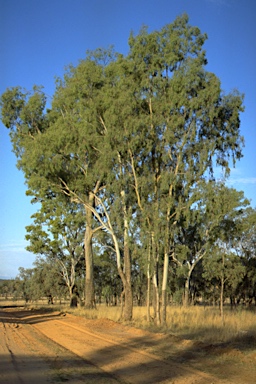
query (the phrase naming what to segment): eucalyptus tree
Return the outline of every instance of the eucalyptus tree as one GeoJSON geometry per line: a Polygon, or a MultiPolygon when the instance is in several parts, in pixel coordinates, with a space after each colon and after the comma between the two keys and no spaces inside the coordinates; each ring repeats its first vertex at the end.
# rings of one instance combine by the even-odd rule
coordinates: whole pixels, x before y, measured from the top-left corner
{"type": "MultiPolygon", "coordinates": [[[[50,110],[45,111],[46,99],[41,88],[34,88],[34,93],[23,92],[19,87],[7,90],[2,96],[1,103],[2,121],[10,129],[14,150],[18,158],[18,166],[23,170],[30,193],[40,199],[49,198],[56,199],[61,194],[68,196],[70,200],[84,207],[86,226],[84,240],[84,247],[86,266],[85,299],[85,306],[92,307],[94,303],[92,239],[96,232],[103,228],[112,235],[117,257],[117,267],[123,282],[126,298],[130,305],[126,306],[129,313],[124,317],[131,318],[132,304],[131,279],[130,274],[129,255],[127,243],[127,223],[124,230],[125,236],[124,257],[125,265],[123,270],[121,263],[121,255],[119,242],[109,215],[108,199],[104,197],[107,182],[111,182],[111,177],[107,176],[114,173],[119,164],[113,165],[112,156],[110,152],[108,143],[112,140],[112,126],[108,130],[104,121],[104,109],[108,107],[111,100],[106,101],[104,84],[112,83],[112,71],[105,72],[107,64],[115,59],[112,51],[97,50],[88,54],[87,58],[76,67],[69,67],[63,80],[58,79],[55,93],[50,110]],[[110,80],[106,79],[107,74],[110,80]]],[[[125,210],[123,189],[121,190],[122,208],[123,215],[125,210]]]]}
{"type": "Polygon", "coordinates": [[[249,206],[245,211],[241,219],[240,224],[240,229],[234,241],[233,246],[236,252],[241,259],[245,268],[245,275],[242,281],[237,288],[235,295],[234,295],[238,302],[250,303],[254,300],[256,306],[256,210],[249,206]]]}
{"type": "Polygon", "coordinates": [[[34,294],[34,290],[31,283],[32,280],[33,270],[32,268],[27,268],[19,267],[19,273],[17,277],[16,276],[16,281],[18,282],[17,286],[19,293],[26,303],[35,299],[34,294]]]}
{"type": "Polygon", "coordinates": [[[32,296],[33,300],[47,298],[49,304],[54,304],[54,302],[57,298],[61,302],[62,299],[66,299],[69,295],[69,291],[63,276],[60,272],[59,266],[55,260],[47,259],[38,256],[36,260],[33,264],[32,273],[29,283],[32,291],[32,296]]]}
{"type": "Polygon", "coordinates": [[[238,229],[240,221],[250,202],[244,197],[243,192],[239,192],[232,188],[229,188],[220,182],[208,181],[210,182],[203,182],[193,192],[195,201],[190,209],[184,217],[181,213],[180,221],[177,226],[178,229],[175,240],[175,250],[172,254],[172,259],[183,271],[185,276],[184,299],[184,306],[188,305],[189,301],[190,279],[195,268],[199,261],[208,256],[211,251],[212,245],[220,240],[220,233],[223,232],[223,226],[225,226],[225,235],[233,244],[236,236],[242,235],[238,229]]]}
{"type": "MultiPolygon", "coordinates": [[[[234,162],[242,156],[241,149],[243,142],[239,129],[240,123],[239,116],[243,109],[243,97],[237,92],[224,95],[221,88],[219,79],[212,73],[206,71],[207,60],[203,45],[207,37],[197,28],[189,25],[187,15],[183,15],[164,27],[159,31],[149,33],[144,27],[137,36],[131,35],[129,39],[130,50],[127,57],[119,57],[121,93],[117,99],[113,98],[112,109],[117,112],[116,120],[122,128],[118,132],[119,138],[126,146],[122,159],[132,177],[130,181],[137,199],[137,206],[143,221],[143,225],[154,246],[153,250],[155,271],[160,260],[162,264],[162,323],[166,318],[166,296],[169,261],[172,252],[177,222],[181,214],[186,215],[193,201],[190,197],[192,189],[208,174],[212,175],[215,163],[229,173],[229,158],[232,157],[234,162]]],[[[157,277],[154,272],[154,280],[157,285],[157,277]]]]}
{"type": "Polygon", "coordinates": [[[212,198],[212,202],[208,209],[213,211],[216,217],[220,217],[219,223],[214,227],[213,231],[212,245],[209,250],[210,254],[203,260],[204,272],[203,276],[208,279],[214,278],[219,283],[220,311],[223,323],[224,325],[224,315],[223,308],[225,295],[225,291],[229,286],[234,291],[238,284],[243,279],[245,272],[245,268],[240,257],[239,257],[235,251],[235,247],[238,237],[242,236],[242,231],[241,220],[243,220],[249,201],[244,197],[244,193],[240,191],[220,185],[219,190],[212,198]]]}
{"type": "Polygon", "coordinates": [[[204,260],[204,271],[203,276],[206,280],[213,281],[217,284],[218,288],[220,309],[220,313],[222,320],[224,326],[224,302],[227,295],[228,290],[234,292],[237,287],[242,280],[245,274],[245,268],[243,264],[241,259],[228,247],[226,243],[220,244],[222,245],[217,244],[212,247],[210,257],[204,260]]]}
{"type": "Polygon", "coordinates": [[[31,194],[42,199],[56,199],[61,194],[68,196],[75,202],[84,206],[86,226],[84,238],[84,251],[86,264],[85,303],[86,307],[92,307],[94,303],[92,240],[93,235],[99,228],[93,226],[93,219],[92,212],[89,208],[95,204],[94,195],[102,185],[102,162],[97,162],[100,154],[100,142],[102,135],[102,125],[98,122],[97,107],[97,95],[101,87],[102,75],[102,67],[89,59],[84,61],[76,68],[70,67],[67,71],[63,80],[58,80],[51,110],[45,110],[46,98],[41,88],[35,87],[33,93],[25,92],[19,87],[9,89],[2,95],[1,104],[2,122],[9,128],[14,151],[18,158],[18,166],[24,173],[27,185],[31,194]]]}
{"type": "Polygon", "coordinates": [[[46,199],[41,202],[41,209],[31,216],[34,220],[34,223],[26,227],[27,232],[26,239],[30,243],[27,250],[43,257],[48,264],[48,274],[51,275],[50,266],[54,266],[55,270],[58,269],[58,272],[67,286],[71,303],[75,287],[78,270],[81,266],[83,258],[84,250],[83,240],[85,228],[84,214],[82,209],[78,207],[76,203],[70,203],[63,195],[61,199],[46,199]]]}
{"type": "Polygon", "coordinates": [[[106,305],[117,305],[121,296],[122,292],[122,282],[117,270],[116,265],[116,259],[115,250],[110,247],[106,247],[106,242],[103,248],[101,245],[95,250],[94,255],[94,262],[95,284],[95,290],[96,296],[99,302],[104,298],[106,305]]]}
{"type": "Polygon", "coordinates": [[[239,255],[248,259],[255,258],[256,256],[256,209],[250,206],[247,210],[245,210],[240,222],[240,231],[236,239],[234,246],[239,255]]]}

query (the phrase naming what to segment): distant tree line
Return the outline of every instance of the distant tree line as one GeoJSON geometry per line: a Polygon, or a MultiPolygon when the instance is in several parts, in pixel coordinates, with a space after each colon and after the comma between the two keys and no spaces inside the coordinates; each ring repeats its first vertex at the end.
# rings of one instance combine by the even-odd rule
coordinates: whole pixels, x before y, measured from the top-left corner
{"type": "Polygon", "coordinates": [[[33,222],[27,229],[28,250],[39,256],[33,269],[21,270],[16,282],[26,301],[44,296],[51,298],[68,296],[73,306],[80,300],[88,308],[93,308],[97,301],[105,300],[109,304],[122,303],[124,320],[132,320],[134,303],[148,306],[148,320],[152,304],[155,323],[164,324],[166,320],[166,306],[173,302],[188,305],[202,299],[206,302],[220,302],[222,310],[224,299],[229,295],[232,303],[255,299],[255,214],[244,194],[215,180],[214,168],[221,168],[225,178],[230,174],[229,164],[242,158],[243,138],[240,133],[240,114],[243,110],[243,96],[237,91],[227,94],[222,91],[219,79],[206,70],[207,59],[203,46],[207,36],[189,24],[188,15],[183,15],[160,30],[150,33],[144,27],[137,36],[131,34],[129,38],[129,51],[126,56],[111,49],[101,49],[91,52],[75,67],[70,65],[62,79],[57,79],[55,92],[50,105],[41,87],[35,86],[31,93],[19,87],[9,88],[1,97],[1,120],[9,130],[18,167],[23,171],[28,189],[27,193],[40,208],[32,217],[33,222]]]}

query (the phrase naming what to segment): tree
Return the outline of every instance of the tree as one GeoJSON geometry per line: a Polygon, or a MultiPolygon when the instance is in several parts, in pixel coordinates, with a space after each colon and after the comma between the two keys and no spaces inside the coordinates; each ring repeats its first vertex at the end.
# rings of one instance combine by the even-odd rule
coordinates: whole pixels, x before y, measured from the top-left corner
{"type": "Polygon", "coordinates": [[[240,221],[240,229],[236,237],[233,245],[238,255],[241,259],[246,270],[245,275],[242,282],[238,286],[236,294],[237,302],[241,301],[245,304],[251,304],[254,299],[256,305],[256,240],[256,210],[249,207],[245,211],[240,221]]]}
{"type": "MultiPolygon", "coordinates": [[[[212,176],[214,162],[229,172],[228,164],[229,156],[232,156],[234,161],[240,158],[243,141],[239,131],[239,114],[243,110],[242,103],[243,97],[237,92],[224,96],[221,90],[219,81],[215,75],[206,71],[204,67],[207,62],[203,48],[206,35],[201,34],[198,28],[192,27],[188,24],[188,18],[185,14],[159,31],[148,33],[147,29],[142,29],[138,36],[131,35],[129,40],[130,50],[126,58],[121,57],[118,62],[121,68],[119,84],[123,87],[119,97],[113,99],[112,108],[118,111],[117,123],[123,127],[119,140],[115,137],[115,144],[119,149],[119,142],[125,143],[125,149],[122,153],[122,170],[127,169],[132,176],[131,181],[137,200],[136,215],[140,211],[144,231],[152,239],[155,270],[154,277],[156,293],[158,289],[156,272],[158,265],[162,266],[162,311],[161,320],[164,324],[166,317],[166,296],[170,255],[172,251],[177,222],[181,214],[185,215],[192,203],[191,191],[208,173],[212,176]]],[[[112,125],[106,123],[107,127],[112,125]]]]}
{"type": "MultiPolygon", "coordinates": [[[[239,129],[243,98],[237,91],[224,96],[217,77],[204,69],[207,62],[203,45],[207,36],[189,24],[187,15],[183,15],[160,30],[150,33],[144,27],[137,36],[131,34],[129,40],[130,49],[127,56],[115,54],[111,49],[92,52],[76,67],[70,67],[58,82],[50,110],[45,111],[46,99],[40,88],[35,88],[31,95],[18,88],[7,90],[1,97],[2,122],[10,129],[14,150],[18,158],[18,165],[23,171],[30,191],[36,196],[54,198],[61,193],[68,196],[70,200],[84,207],[86,226],[84,240],[86,267],[86,306],[93,306],[94,299],[92,242],[99,230],[105,230],[111,237],[116,256],[117,268],[122,281],[125,300],[124,318],[129,321],[132,317],[132,252],[133,227],[135,222],[140,223],[138,244],[151,251],[145,256],[154,282],[156,301],[160,304],[159,295],[160,289],[162,303],[161,322],[165,324],[166,314],[169,260],[173,250],[177,223],[181,214],[186,215],[192,205],[191,192],[208,174],[212,175],[214,162],[229,172],[228,164],[230,155],[234,161],[240,158],[243,141],[239,129]],[[119,208],[119,220],[115,221],[117,210],[119,208]]],[[[157,305],[156,316],[160,322],[160,305],[157,305]]]]}
{"type": "Polygon", "coordinates": [[[36,300],[44,298],[47,298],[49,304],[54,304],[54,299],[58,299],[60,300],[67,297],[69,293],[66,285],[62,275],[60,272],[58,264],[53,260],[49,260],[42,258],[38,257],[34,263],[34,267],[32,269],[32,273],[29,280],[29,285],[31,289],[32,295],[32,300],[36,300]]]}
{"type": "Polygon", "coordinates": [[[9,128],[14,150],[18,159],[18,167],[23,170],[30,193],[39,198],[53,198],[59,194],[64,194],[74,199],[78,197],[78,204],[84,204],[86,228],[84,239],[84,248],[86,265],[85,304],[88,308],[94,306],[93,264],[92,255],[92,236],[97,229],[93,229],[92,212],[87,207],[94,204],[94,194],[100,186],[100,167],[95,173],[93,165],[97,164],[97,129],[98,124],[94,116],[97,90],[100,86],[101,68],[91,61],[86,59],[76,70],[71,67],[63,82],[59,81],[57,87],[51,110],[45,111],[46,99],[41,89],[35,87],[32,95],[18,87],[6,90],[1,99],[2,122],[9,128]],[[71,192],[76,191],[75,198],[71,192]],[[94,122],[96,131],[93,132],[94,122]]]}
{"type": "Polygon", "coordinates": [[[26,239],[31,243],[26,249],[38,255],[43,255],[50,265],[56,265],[68,289],[70,298],[70,305],[74,302],[73,297],[75,295],[77,270],[81,263],[83,255],[83,238],[85,229],[84,215],[82,210],[74,203],[72,203],[63,196],[59,199],[46,199],[41,202],[41,209],[31,217],[34,219],[34,224],[26,227],[27,232],[26,239]]]}
{"type": "Polygon", "coordinates": [[[243,192],[239,192],[232,188],[228,188],[221,184],[220,184],[218,193],[213,197],[211,207],[209,207],[210,210],[214,210],[215,216],[220,217],[220,220],[217,226],[213,229],[213,238],[211,250],[211,257],[206,258],[204,261],[204,269],[205,267],[204,277],[209,278],[215,278],[219,282],[220,288],[220,311],[223,323],[224,325],[224,314],[223,310],[224,298],[224,287],[228,285],[234,289],[243,278],[245,270],[240,258],[234,252],[234,246],[238,236],[241,236],[241,226],[240,222],[243,217],[245,209],[249,202],[244,196],[243,192]]]}
{"type": "Polygon", "coordinates": [[[211,256],[209,258],[205,259],[203,276],[208,280],[214,280],[218,285],[219,289],[219,293],[220,315],[222,319],[222,323],[224,326],[224,311],[223,307],[225,299],[225,292],[229,288],[234,291],[243,278],[245,273],[245,269],[240,258],[226,247],[214,246],[212,250],[211,256]]]}
{"type": "Polygon", "coordinates": [[[194,269],[200,260],[207,256],[211,251],[211,246],[220,239],[220,234],[225,226],[225,234],[226,238],[234,238],[235,234],[234,228],[238,226],[238,222],[243,214],[249,202],[244,196],[242,192],[239,192],[232,188],[225,187],[224,183],[211,181],[207,183],[203,182],[193,192],[194,202],[190,210],[186,212],[186,216],[181,215],[180,221],[177,226],[178,228],[176,239],[175,251],[172,255],[172,260],[175,261],[185,274],[184,305],[188,305],[189,301],[190,280],[194,269]]]}
{"type": "Polygon", "coordinates": [[[15,280],[11,279],[11,280],[0,279],[0,295],[4,297],[6,299],[8,299],[8,296],[13,298],[15,293],[15,289],[14,284],[15,280]]]}
{"type": "Polygon", "coordinates": [[[122,292],[122,283],[117,270],[116,265],[116,261],[115,254],[114,250],[106,246],[104,247],[100,246],[95,250],[94,255],[94,262],[95,284],[96,288],[95,291],[97,299],[101,302],[102,298],[104,298],[106,305],[111,305],[116,306],[118,302],[122,292]]]}

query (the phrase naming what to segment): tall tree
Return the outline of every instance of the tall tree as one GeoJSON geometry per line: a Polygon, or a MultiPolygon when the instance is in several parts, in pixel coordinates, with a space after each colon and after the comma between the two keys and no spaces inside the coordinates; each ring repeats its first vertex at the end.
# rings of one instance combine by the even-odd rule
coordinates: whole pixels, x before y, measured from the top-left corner
{"type": "Polygon", "coordinates": [[[118,110],[117,127],[122,124],[122,132],[118,131],[117,146],[121,141],[126,144],[123,153],[123,161],[132,176],[131,181],[137,200],[137,205],[143,218],[145,230],[154,240],[156,247],[154,253],[156,270],[159,263],[159,251],[162,255],[162,323],[166,318],[166,295],[168,276],[169,260],[172,249],[176,224],[182,211],[184,216],[192,204],[191,191],[208,174],[213,174],[214,161],[228,173],[229,157],[232,156],[234,161],[240,158],[243,141],[239,131],[239,113],[244,110],[242,106],[243,96],[236,92],[223,96],[218,78],[205,70],[206,59],[203,47],[206,37],[198,28],[188,25],[188,16],[184,15],[158,31],[150,33],[144,27],[137,36],[131,35],[129,40],[130,50],[127,57],[119,57],[121,90],[118,98],[113,99],[113,109],[118,110]]]}
{"type": "Polygon", "coordinates": [[[93,306],[94,295],[93,286],[93,266],[92,243],[94,234],[103,228],[111,235],[116,254],[117,266],[123,285],[126,302],[125,317],[128,321],[132,315],[131,252],[132,225],[140,215],[141,239],[152,246],[153,276],[157,294],[159,290],[158,266],[162,266],[161,277],[162,308],[161,321],[166,321],[166,296],[170,255],[173,248],[176,225],[181,213],[185,214],[191,205],[191,191],[208,171],[212,175],[214,161],[228,172],[229,155],[235,160],[240,158],[243,141],[239,131],[239,115],[242,110],[242,95],[236,92],[225,96],[221,91],[220,82],[215,75],[206,71],[206,57],[203,45],[207,36],[189,24],[187,15],[183,15],[160,30],[150,33],[144,27],[137,36],[131,34],[129,40],[130,49],[127,56],[114,54],[111,50],[99,50],[90,54],[76,67],[70,67],[63,80],[59,80],[50,110],[45,111],[46,100],[40,88],[36,88],[31,96],[18,88],[8,90],[1,98],[2,121],[11,131],[11,135],[19,166],[24,172],[29,188],[33,193],[52,197],[60,193],[67,195],[74,202],[83,205],[85,212],[86,229],[84,238],[86,266],[86,306],[93,306]],[[117,206],[120,210],[120,224],[114,221],[117,206]]]}
{"type": "Polygon", "coordinates": [[[2,96],[1,103],[2,121],[9,128],[14,150],[18,158],[18,167],[23,170],[30,193],[41,198],[53,198],[59,194],[65,194],[78,203],[83,205],[85,209],[86,228],[84,238],[84,245],[86,265],[85,304],[88,308],[94,306],[93,264],[92,247],[92,237],[97,228],[93,228],[93,221],[92,212],[88,207],[95,205],[94,194],[101,185],[102,169],[97,162],[99,151],[98,145],[102,134],[102,128],[95,115],[95,111],[97,107],[97,93],[101,86],[102,67],[89,59],[83,62],[76,68],[70,68],[66,74],[63,81],[59,80],[52,104],[52,109],[45,112],[46,99],[41,89],[35,87],[32,95],[18,87],[7,90],[2,96]]]}

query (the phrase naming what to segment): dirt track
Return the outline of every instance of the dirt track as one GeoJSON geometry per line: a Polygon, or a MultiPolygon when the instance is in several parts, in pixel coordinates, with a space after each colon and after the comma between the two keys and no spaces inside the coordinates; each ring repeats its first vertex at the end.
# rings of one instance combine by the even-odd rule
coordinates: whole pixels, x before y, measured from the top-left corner
{"type": "Polygon", "coordinates": [[[226,356],[226,366],[218,360],[212,362],[206,354],[206,350],[200,351],[201,346],[191,348],[189,341],[179,341],[172,337],[161,334],[156,334],[126,326],[107,320],[90,320],[75,316],[56,313],[11,309],[0,310],[0,384],[35,384],[68,382],[69,383],[111,384],[124,383],[141,384],[162,383],[189,384],[232,383],[243,384],[256,383],[256,375],[255,362],[250,360],[247,370],[243,361],[240,367],[239,360],[232,366],[226,356]],[[213,367],[218,361],[219,367],[213,367]],[[206,368],[212,364],[211,369],[206,368]]]}

